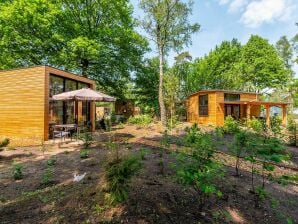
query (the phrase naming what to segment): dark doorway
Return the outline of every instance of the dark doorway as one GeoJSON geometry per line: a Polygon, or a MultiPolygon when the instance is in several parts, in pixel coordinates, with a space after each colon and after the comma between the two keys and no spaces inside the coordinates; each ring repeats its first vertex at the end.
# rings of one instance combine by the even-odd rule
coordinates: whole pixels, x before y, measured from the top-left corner
{"type": "Polygon", "coordinates": [[[240,118],[240,105],[238,104],[225,104],[225,117],[229,116],[229,115],[233,117],[235,120],[239,120],[240,118]]]}

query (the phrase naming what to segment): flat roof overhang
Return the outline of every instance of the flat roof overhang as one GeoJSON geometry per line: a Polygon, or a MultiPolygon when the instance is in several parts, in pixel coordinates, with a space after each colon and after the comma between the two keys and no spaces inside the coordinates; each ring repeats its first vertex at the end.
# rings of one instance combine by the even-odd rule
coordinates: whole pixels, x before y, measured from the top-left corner
{"type": "Polygon", "coordinates": [[[258,101],[222,101],[224,102],[220,102],[220,104],[233,104],[250,105],[261,105],[278,106],[284,106],[289,104],[290,103],[280,102],[274,102],[258,101]]]}

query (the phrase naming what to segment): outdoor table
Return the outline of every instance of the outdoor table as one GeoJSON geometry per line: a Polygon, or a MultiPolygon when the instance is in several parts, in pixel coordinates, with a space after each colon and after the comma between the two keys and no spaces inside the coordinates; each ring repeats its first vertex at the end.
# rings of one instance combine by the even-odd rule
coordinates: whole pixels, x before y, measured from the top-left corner
{"type": "MultiPolygon", "coordinates": [[[[76,139],[78,139],[79,132],[79,128],[77,124],[60,124],[58,125],[54,125],[54,128],[60,128],[64,129],[65,132],[67,132],[71,130],[76,130],[77,134],[76,139]]],[[[72,136],[71,137],[72,139],[72,136]]]]}

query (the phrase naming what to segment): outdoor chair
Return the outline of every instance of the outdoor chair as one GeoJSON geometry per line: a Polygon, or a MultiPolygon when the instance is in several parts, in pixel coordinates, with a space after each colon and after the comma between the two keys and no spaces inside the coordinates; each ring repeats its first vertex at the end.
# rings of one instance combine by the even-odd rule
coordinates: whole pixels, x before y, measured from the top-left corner
{"type": "Polygon", "coordinates": [[[63,137],[65,141],[66,137],[69,137],[70,136],[70,132],[66,130],[63,129],[65,128],[57,127],[54,126],[53,135],[53,137],[54,143],[56,138],[60,138],[60,139],[62,143],[63,137]]]}

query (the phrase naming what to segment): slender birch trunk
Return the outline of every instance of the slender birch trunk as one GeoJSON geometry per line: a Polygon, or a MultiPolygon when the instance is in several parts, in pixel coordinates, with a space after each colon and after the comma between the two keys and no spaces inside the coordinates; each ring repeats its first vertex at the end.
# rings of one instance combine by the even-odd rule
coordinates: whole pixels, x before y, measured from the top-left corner
{"type": "Polygon", "coordinates": [[[160,109],[160,115],[161,121],[164,126],[166,125],[166,111],[164,102],[163,91],[163,71],[164,59],[162,47],[159,47],[159,68],[160,72],[159,81],[159,97],[158,97],[160,109]]]}

